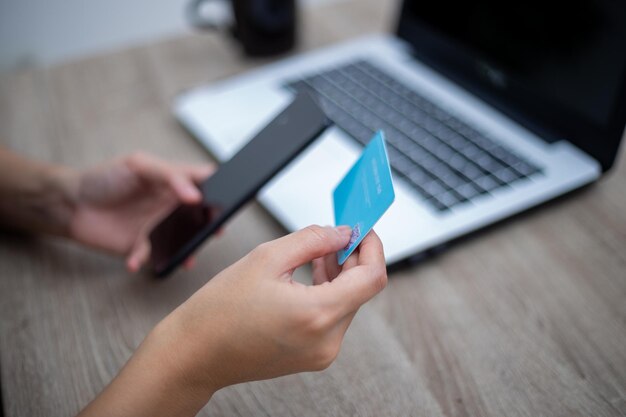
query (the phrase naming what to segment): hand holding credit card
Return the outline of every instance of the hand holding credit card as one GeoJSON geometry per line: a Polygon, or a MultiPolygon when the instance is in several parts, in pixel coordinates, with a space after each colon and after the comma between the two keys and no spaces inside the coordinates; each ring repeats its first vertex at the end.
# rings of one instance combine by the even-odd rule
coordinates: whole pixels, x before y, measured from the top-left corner
{"type": "Polygon", "coordinates": [[[352,236],[347,246],[337,254],[338,263],[342,265],[391,205],[395,199],[395,195],[389,162],[386,150],[384,135],[383,131],[378,131],[364,149],[362,154],[337,186],[333,193],[335,225],[349,225],[352,229],[352,236]]]}

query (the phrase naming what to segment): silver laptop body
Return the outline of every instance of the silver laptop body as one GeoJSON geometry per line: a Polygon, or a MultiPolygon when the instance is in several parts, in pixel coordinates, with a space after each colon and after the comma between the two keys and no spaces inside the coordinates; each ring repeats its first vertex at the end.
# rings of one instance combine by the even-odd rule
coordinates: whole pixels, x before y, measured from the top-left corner
{"type": "MultiPolygon", "coordinates": [[[[292,99],[295,90],[285,87],[294,80],[308,79],[309,84],[328,88],[325,75],[337,68],[349,68],[335,77],[351,73],[360,81],[381,71],[397,80],[453,117],[454,121],[479,132],[490,141],[489,147],[508,153],[529,164],[519,170],[534,168],[521,179],[505,182],[511,173],[503,170],[500,186],[492,187],[487,179],[476,178],[486,186],[468,186],[470,198],[463,199],[462,191],[439,190],[437,182],[427,191],[412,184],[413,172],[395,175],[396,201],[375,228],[383,241],[388,265],[417,256],[456,238],[568,192],[596,180],[602,173],[600,163],[564,139],[549,143],[414,58],[409,43],[390,35],[376,35],[358,39],[289,58],[239,76],[187,92],[179,96],[173,107],[176,118],[220,161],[227,160],[292,99]],[[370,63],[366,68],[349,69],[356,61],[370,63]]],[[[258,200],[291,232],[312,224],[333,225],[331,192],[360,153],[363,145],[339,125],[329,130],[259,192],[258,200]]],[[[397,136],[403,135],[413,128],[424,133],[408,121],[401,120],[381,127],[391,139],[388,130],[398,131],[397,136]]],[[[332,107],[344,99],[330,92],[323,99],[332,107]]],[[[377,103],[367,95],[373,90],[353,93],[364,102],[377,103]]],[[[427,152],[454,151],[454,145],[434,146],[427,152]]],[[[362,124],[376,123],[378,115],[373,110],[362,124]]],[[[418,167],[419,175],[426,175],[423,167],[418,167]]],[[[402,99],[396,99],[395,104],[403,106],[402,99]]],[[[463,158],[457,155],[458,164],[463,164],[463,158]]]]}

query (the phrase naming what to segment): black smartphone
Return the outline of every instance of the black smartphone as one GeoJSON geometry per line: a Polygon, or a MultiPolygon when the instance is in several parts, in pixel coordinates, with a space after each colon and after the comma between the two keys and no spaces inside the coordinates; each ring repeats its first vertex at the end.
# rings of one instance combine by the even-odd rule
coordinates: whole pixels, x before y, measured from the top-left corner
{"type": "Polygon", "coordinates": [[[203,203],[195,205],[180,205],[154,228],[150,233],[151,253],[150,263],[154,273],[158,276],[165,276],[171,272],[193,253],[209,236],[215,232],[239,209],[247,202],[274,176],[319,136],[331,123],[314,98],[306,93],[299,93],[286,109],[277,116],[235,155],[199,186],[203,196],[203,203]]]}

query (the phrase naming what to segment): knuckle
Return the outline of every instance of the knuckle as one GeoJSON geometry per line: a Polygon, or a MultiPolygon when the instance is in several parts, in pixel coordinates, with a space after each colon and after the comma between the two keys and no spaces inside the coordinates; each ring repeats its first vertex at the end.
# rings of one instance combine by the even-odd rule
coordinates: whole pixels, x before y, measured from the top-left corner
{"type": "Polygon", "coordinates": [[[315,370],[320,371],[327,369],[335,360],[339,354],[339,350],[340,344],[332,342],[334,343],[325,343],[318,349],[316,353],[316,357],[314,361],[314,366],[315,370]]]}
{"type": "Polygon", "coordinates": [[[307,327],[308,333],[317,336],[324,334],[328,330],[330,326],[331,320],[329,314],[325,312],[317,313],[312,315],[309,319],[307,323],[307,327]]]}
{"type": "Polygon", "coordinates": [[[374,282],[376,287],[377,292],[379,292],[383,290],[386,286],[388,281],[388,277],[386,267],[384,266],[379,266],[374,269],[373,273],[375,278],[374,282]]]}
{"type": "Polygon", "coordinates": [[[312,320],[312,314],[308,310],[304,309],[300,309],[293,311],[291,316],[294,323],[296,329],[302,331],[306,334],[309,330],[309,325],[312,320]]]}
{"type": "Polygon", "coordinates": [[[297,318],[300,327],[307,338],[316,339],[322,336],[332,327],[333,321],[333,317],[328,310],[319,305],[308,306],[297,318]]]}
{"type": "Polygon", "coordinates": [[[127,162],[132,165],[135,166],[139,165],[145,162],[146,156],[145,152],[141,151],[135,151],[133,152],[127,156],[126,161],[127,162]]]}
{"type": "Polygon", "coordinates": [[[312,240],[320,241],[324,241],[325,237],[324,228],[318,225],[309,225],[303,229],[306,234],[311,237],[312,240]]]}
{"type": "Polygon", "coordinates": [[[250,255],[254,260],[259,261],[263,261],[267,260],[267,259],[270,254],[271,250],[269,246],[269,243],[265,242],[266,243],[262,243],[257,246],[251,251],[250,255]]]}

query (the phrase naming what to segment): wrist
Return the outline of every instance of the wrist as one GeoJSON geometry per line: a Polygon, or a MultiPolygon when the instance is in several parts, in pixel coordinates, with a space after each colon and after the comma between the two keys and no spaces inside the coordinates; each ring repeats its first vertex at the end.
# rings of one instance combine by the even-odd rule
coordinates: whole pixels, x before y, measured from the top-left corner
{"type": "Polygon", "coordinates": [[[164,386],[169,386],[181,408],[191,411],[198,412],[221,386],[217,384],[211,371],[216,360],[215,350],[207,346],[197,350],[197,343],[194,343],[198,336],[184,321],[180,309],[177,309],[161,321],[150,333],[144,342],[146,353],[153,355],[155,366],[161,367],[164,386]]]}
{"type": "Polygon", "coordinates": [[[51,165],[42,168],[40,173],[42,186],[41,199],[42,211],[46,211],[46,216],[49,222],[49,228],[46,232],[53,234],[70,238],[70,226],[78,199],[78,193],[80,180],[80,176],[79,172],[73,169],[61,166],[51,165]]]}
{"type": "Polygon", "coordinates": [[[3,227],[21,231],[59,235],[67,235],[69,231],[69,224],[75,205],[75,199],[79,175],[71,169],[56,165],[34,161],[0,149],[0,216],[0,221],[3,227]]]}

